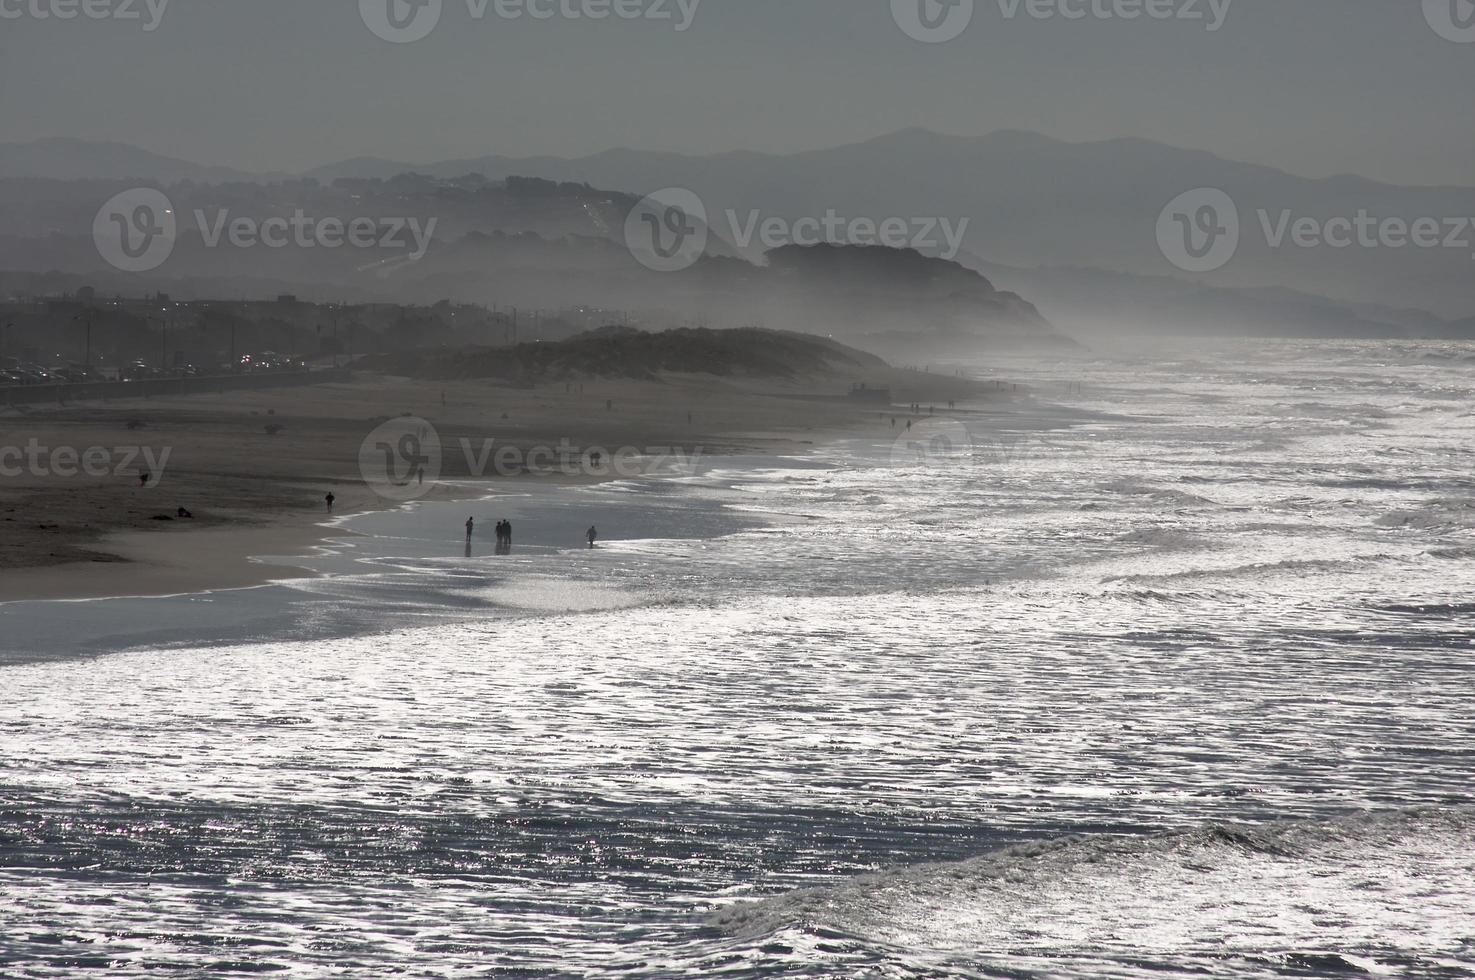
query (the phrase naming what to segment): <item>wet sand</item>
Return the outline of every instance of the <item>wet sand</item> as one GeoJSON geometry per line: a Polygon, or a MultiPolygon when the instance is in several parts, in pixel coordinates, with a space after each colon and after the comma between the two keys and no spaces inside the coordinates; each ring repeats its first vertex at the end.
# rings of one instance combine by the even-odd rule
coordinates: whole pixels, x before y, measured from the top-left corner
{"type": "Polygon", "coordinates": [[[887,437],[908,413],[845,398],[852,380],[891,385],[897,403],[982,405],[989,396],[969,381],[917,372],[896,371],[791,382],[671,376],[660,382],[620,381],[553,382],[529,389],[476,382],[435,383],[366,375],[356,381],[305,388],[88,403],[0,414],[0,512],[0,600],[162,595],[246,587],[306,574],[290,565],[266,565],[252,555],[305,556],[330,536],[341,536],[331,519],[394,506],[364,482],[359,460],[364,440],[381,422],[410,414],[433,423],[445,448],[442,482],[428,490],[426,499],[473,498],[509,481],[598,479],[591,475],[527,476],[478,474],[459,446],[567,447],[715,453],[799,451],[817,442],[852,436],[887,437]],[[330,516],[323,499],[329,492],[337,498],[330,516]]]}

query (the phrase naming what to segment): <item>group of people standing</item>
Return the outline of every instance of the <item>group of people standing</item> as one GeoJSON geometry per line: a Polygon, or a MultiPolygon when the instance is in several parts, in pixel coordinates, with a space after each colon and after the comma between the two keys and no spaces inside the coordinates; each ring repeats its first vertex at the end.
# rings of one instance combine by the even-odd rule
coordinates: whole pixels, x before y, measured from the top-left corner
{"type": "MultiPolygon", "coordinates": [[[[511,549],[513,537],[513,530],[511,522],[507,520],[500,520],[496,526],[496,541],[499,552],[504,552],[511,549]]],[[[469,517],[465,525],[468,550],[475,531],[475,517],[469,517]]],[[[591,549],[595,547],[598,539],[598,531],[596,527],[591,526],[586,533],[588,544],[591,549]]]]}
{"type": "MultiPolygon", "coordinates": [[[[512,526],[510,521],[502,520],[496,524],[496,539],[499,546],[512,544],[512,526]]],[[[468,540],[474,536],[475,528],[475,517],[469,517],[465,525],[466,533],[468,540]]]]}

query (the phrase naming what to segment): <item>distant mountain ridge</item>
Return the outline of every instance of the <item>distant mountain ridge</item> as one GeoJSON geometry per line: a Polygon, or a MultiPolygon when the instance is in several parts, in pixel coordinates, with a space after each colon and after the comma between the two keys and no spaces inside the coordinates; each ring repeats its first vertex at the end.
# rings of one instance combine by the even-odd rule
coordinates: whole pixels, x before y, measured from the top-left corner
{"type": "Polygon", "coordinates": [[[517,177],[495,182],[477,176],[447,180],[404,174],[393,179],[341,178],[328,187],[312,179],[215,185],[184,181],[160,186],[175,216],[176,233],[160,266],[132,274],[107,265],[92,236],[98,204],[129,188],[127,181],[0,180],[0,208],[10,219],[0,231],[0,269],[29,275],[12,280],[19,295],[44,290],[50,272],[81,273],[100,294],[162,291],[182,299],[226,296],[268,298],[286,292],[314,300],[432,304],[444,300],[539,311],[579,306],[626,312],[664,326],[697,323],[734,327],[757,324],[800,332],[830,334],[888,349],[1071,346],[1025,299],[995,289],[985,277],[960,265],[906,249],[835,246],[778,248],[752,262],[713,235],[704,254],[680,271],[654,271],[624,241],[624,229],[640,198],[579,183],[517,177]],[[372,233],[361,247],[325,247],[289,233],[294,219],[311,229],[318,218],[346,224],[353,215],[370,219],[372,233]],[[275,222],[284,236],[277,244],[217,237],[239,221],[261,229],[275,222]],[[421,224],[396,226],[394,215],[420,216],[421,224]],[[380,245],[382,231],[398,244],[380,245]]]}
{"type": "MultiPolygon", "coordinates": [[[[1261,213],[1328,220],[1367,211],[1381,216],[1475,218],[1475,187],[1401,187],[1356,176],[1310,178],[1134,137],[1072,144],[1031,132],[1006,130],[979,136],[953,136],[912,128],[847,146],[780,155],[741,151],[702,156],[617,149],[575,159],[497,155],[419,164],[364,157],[316,168],[307,175],[324,182],[345,178],[389,178],[409,171],[448,181],[476,172],[493,181],[527,174],[559,182],[620,189],[634,197],[666,187],[686,187],[702,197],[718,239],[726,239],[725,212],[793,220],[834,211],[846,218],[971,218],[963,248],[981,262],[1017,270],[1095,270],[1114,303],[1122,304],[1125,283],[1142,278],[1145,291],[1159,291],[1165,278],[1214,290],[1221,306],[1240,292],[1258,320],[1276,318],[1265,299],[1279,289],[1326,299],[1331,306],[1426,311],[1436,323],[1475,317],[1475,280],[1470,249],[1270,247],[1261,228],[1261,213]],[[1224,268],[1196,276],[1174,268],[1159,249],[1155,227],[1166,203],[1194,187],[1222,188],[1237,203],[1243,234],[1238,252],[1224,268]]],[[[115,149],[97,159],[99,168],[142,168],[151,155],[131,156],[115,149]]],[[[35,166],[12,145],[0,146],[0,176],[35,166]]],[[[1080,288],[1092,276],[1078,276],[1069,289],[1075,309],[1088,313],[1093,302],[1080,288]]],[[[157,167],[179,170],[183,162],[157,157],[157,167]]],[[[1301,316],[1305,304],[1287,303],[1286,316],[1301,316]]],[[[1052,290],[1063,283],[1060,276],[1038,276],[1052,290]]],[[[1030,297],[1049,307],[1052,296],[1031,290],[1030,297]]],[[[1154,311],[1121,309],[1127,319],[1154,311]]]]}
{"type": "MultiPolygon", "coordinates": [[[[701,196],[713,221],[728,210],[793,220],[833,210],[846,217],[971,219],[965,248],[992,261],[1018,267],[1079,267],[1140,276],[1172,276],[1222,287],[1285,287],[1351,302],[1417,307],[1451,318],[1475,315],[1470,249],[1351,249],[1274,247],[1263,237],[1261,213],[1276,221],[1283,212],[1324,222],[1368,212],[1377,216],[1448,219],[1475,218],[1475,187],[1401,187],[1353,175],[1312,178],[1133,137],[1073,144],[1025,131],[1000,131],[977,137],[950,136],[913,128],[848,146],[783,155],[735,152],[704,156],[613,150],[580,158],[487,156],[412,167],[435,177],[475,171],[493,179],[520,173],[647,193],[668,187],[684,187],[701,196]],[[1202,187],[1225,190],[1238,207],[1243,240],[1233,260],[1213,273],[1195,276],[1174,269],[1159,248],[1155,226],[1166,205],[1180,193],[1202,187]]],[[[395,171],[405,164],[361,161],[353,167],[327,166],[312,172],[323,180],[346,172],[395,171]]]]}
{"type": "Polygon", "coordinates": [[[56,137],[21,143],[0,143],[0,179],[21,178],[46,178],[62,180],[123,179],[131,178],[146,181],[170,181],[187,180],[224,181],[281,179],[282,174],[257,174],[222,166],[209,166],[158,154],[127,143],[56,137]]]}

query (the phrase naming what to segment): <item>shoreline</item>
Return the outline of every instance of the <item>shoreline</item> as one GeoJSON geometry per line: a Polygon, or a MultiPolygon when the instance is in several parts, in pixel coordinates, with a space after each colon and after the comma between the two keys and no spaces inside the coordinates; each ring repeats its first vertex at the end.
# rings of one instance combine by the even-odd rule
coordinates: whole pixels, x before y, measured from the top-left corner
{"type": "MultiPolygon", "coordinates": [[[[83,443],[90,432],[147,409],[151,428],[163,429],[177,416],[181,433],[168,435],[184,460],[160,482],[170,488],[187,480],[206,487],[182,503],[205,520],[172,521],[159,514],[147,518],[149,489],[121,486],[117,479],[92,487],[37,485],[28,501],[45,508],[63,500],[71,512],[128,506],[131,521],[89,532],[71,545],[76,558],[56,562],[55,551],[42,553],[46,536],[33,533],[37,547],[10,550],[0,568],[0,602],[73,601],[189,595],[265,587],[277,582],[318,577],[318,573],[293,563],[331,550],[331,541],[356,533],[343,526],[353,516],[402,508],[406,503],[375,496],[358,471],[358,447],[375,418],[359,414],[369,402],[382,410],[385,397],[417,396],[440,431],[449,458],[469,415],[500,416],[496,428],[514,430],[501,445],[554,445],[560,440],[586,446],[685,447],[706,457],[812,449],[816,443],[868,437],[884,440],[896,437],[886,417],[917,418],[894,407],[867,405],[816,393],[814,383],[798,390],[759,385],[731,385],[714,397],[710,378],[687,384],[628,382],[589,383],[591,395],[467,385],[413,385],[400,379],[380,379],[367,385],[331,385],[283,395],[279,391],[236,400],[222,412],[218,398],[203,396],[38,413],[34,430],[83,443]],[[313,426],[296,459],[273,458],[276,474],[233,473],[243,453],[241,428],[273,414],[292,432],[313,426]],[[510,410],[536,398],[546,414],[534,425],[508,426],[510,410]],[[340,498],[331,519],[320,509],[326,491],[340,498]],[[700,401],[701,422],[689,423],[693,415],[671,410],[700,401]],[[224,497],[231,508],[212,506],[224,497]],[[206,426],[225,432],[199,433],[206,426]]],[[[499,476],[485,480],[452,471],[424,496],[425,501],[479,500],[500,490],[538,485],[603,482],[620,476],[499,476]]],[[[898,371],[916,386],[939,382],[946,395],[958,395],[960,380],[898,371]]],[[[7,515],[15,515],[15,490],[0,483],[0,505],[7,515]]],[[[969,408],[1001,406],[974,389],[969,408]]]]}

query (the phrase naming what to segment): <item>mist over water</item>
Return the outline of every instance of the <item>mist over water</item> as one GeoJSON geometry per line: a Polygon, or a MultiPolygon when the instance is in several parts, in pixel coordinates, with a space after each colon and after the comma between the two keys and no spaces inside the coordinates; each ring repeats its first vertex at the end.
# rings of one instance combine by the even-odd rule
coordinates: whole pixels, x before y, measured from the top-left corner
{"type": "Polygon", "coordinates": [[[987,370],[1034,385],[1040,405],[1009,419],[969,417],[920,449],[883,438],[821,447],[802,459],[709,459],[690,477],[505,498],[490,506],[527,530],[511,560],[462,555],[453,507],[357,521],[370,534],[319,560],[342,576],[217,597],[0,608],[12,654],[0,682],[0,975],[31,978],[288,971],[299,976],[668,975],[924,976],[1475,975],[1475,708],[1470,704],[1475,595],[1470,344],[1277,344],[1140,360],[991,364],[987,370]],[[184,611],[194,618],[188,645],[157,625],[184,611]],[[577,551],[577,533],[596,519],[610,543],[577,551]]]}

